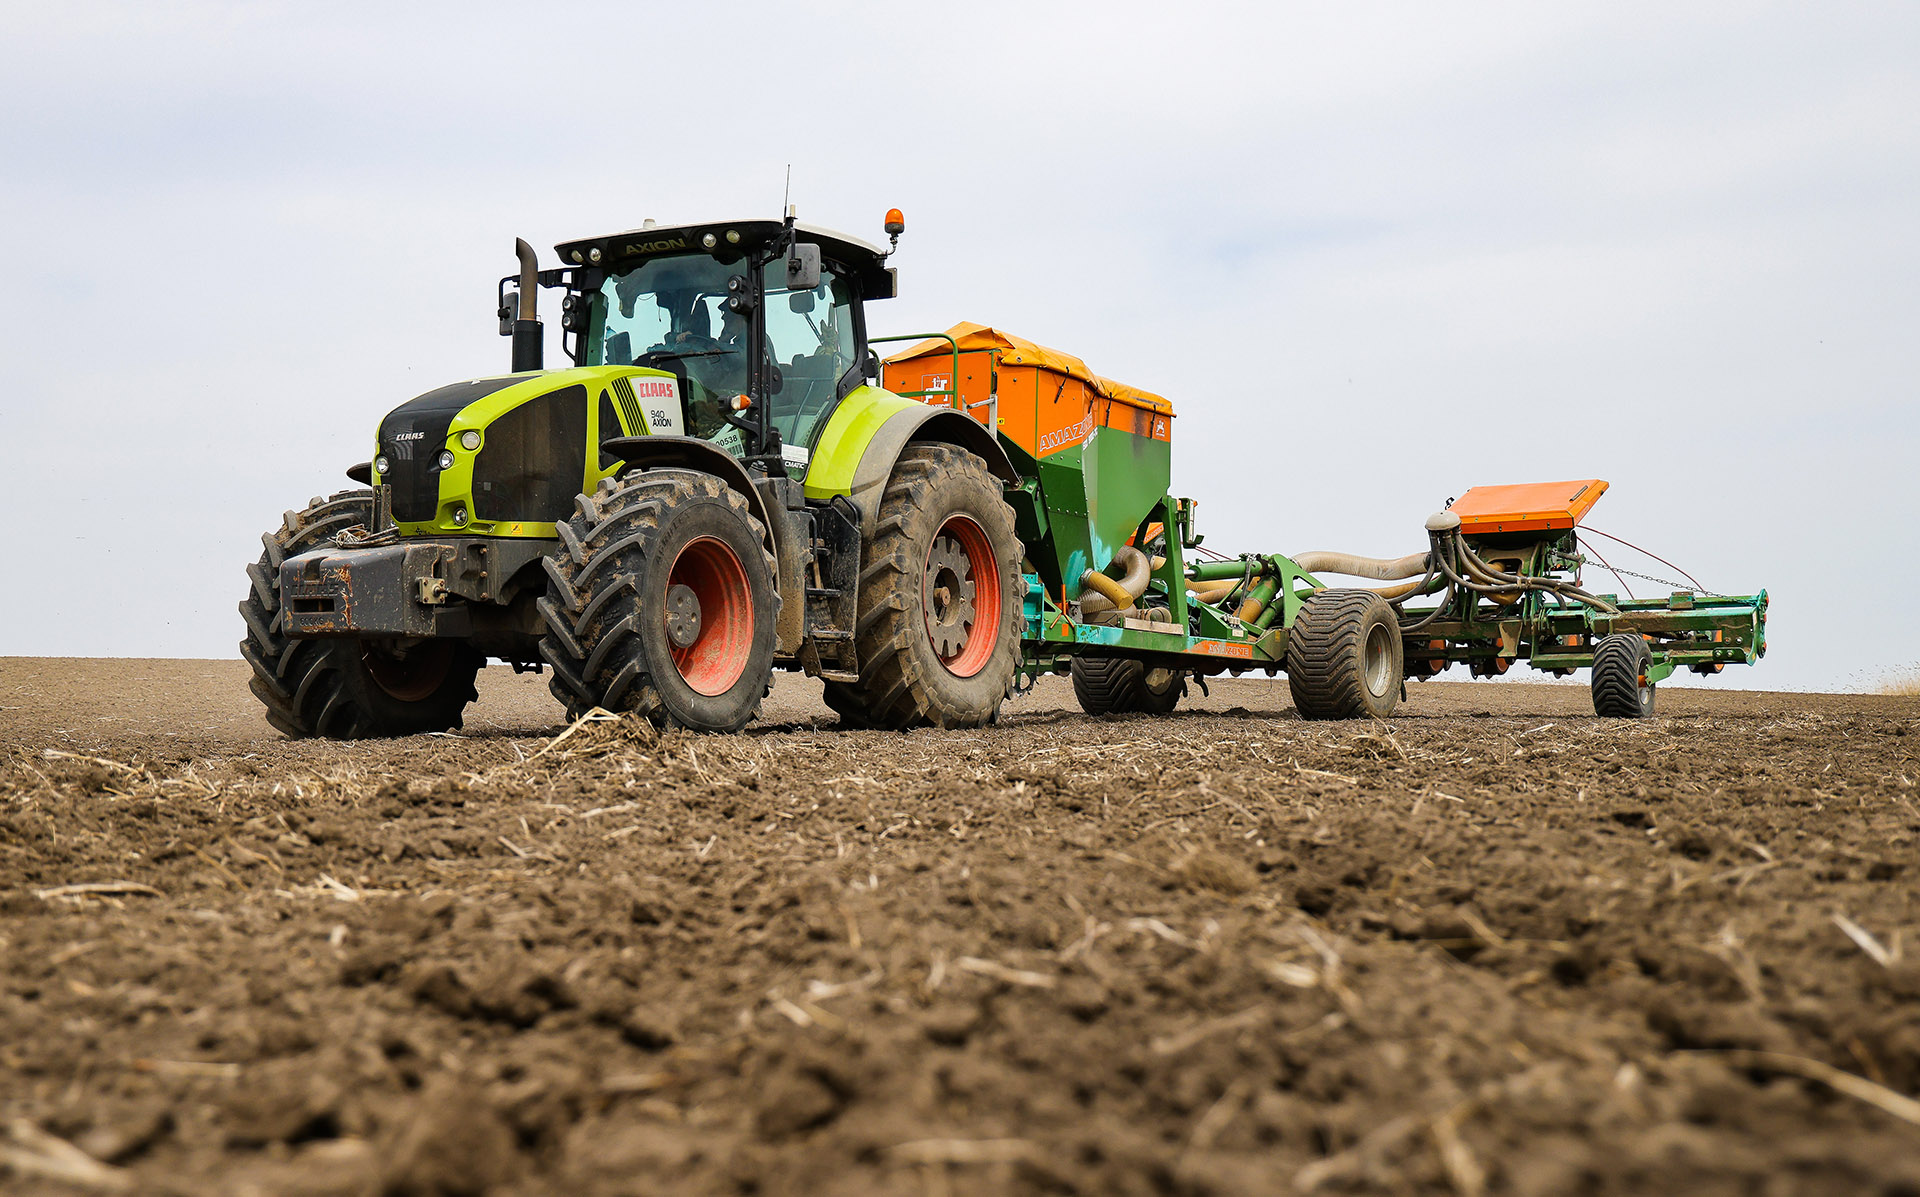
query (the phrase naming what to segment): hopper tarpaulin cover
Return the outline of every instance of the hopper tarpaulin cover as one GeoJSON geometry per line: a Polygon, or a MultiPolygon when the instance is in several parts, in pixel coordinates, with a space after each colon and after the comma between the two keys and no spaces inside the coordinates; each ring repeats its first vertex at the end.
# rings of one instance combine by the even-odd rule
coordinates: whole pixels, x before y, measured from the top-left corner
{"type": "MultiPolygon", "coordinates": [[[[1100,396],[1169,416],[1173,415],[1171,402],[1164,397],[1094,374],[1084,361],[1070,354],[991,327],[971,322],[960,322],[946,332],[953,337],[961,352],[996,351],[1002,366],[1025,366],[1057,373],[1082,381],[1100,396]]],[[[889,365],[923,357],[934,358],[951,354],[952,348],[944,341],[930,338],[886,359],[889,365]]]]}

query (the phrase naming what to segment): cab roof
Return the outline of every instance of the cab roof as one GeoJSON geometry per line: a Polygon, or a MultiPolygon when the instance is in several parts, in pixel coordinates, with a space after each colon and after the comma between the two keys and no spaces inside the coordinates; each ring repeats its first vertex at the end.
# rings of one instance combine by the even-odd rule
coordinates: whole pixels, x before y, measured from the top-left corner
{"type": "MultiPolygon", "coordinates": [[[[708,221],[671,225],[650,225],[618,233],[559,243],[555,248],[564,266],[596,265],[615,270],[629,268],[652,257],[689,252],[710,252],[725,262],[758,249],[780,234],[785,226],[781,220],[764,218],[729,221],[708,221]],[[710,251],[703,240],[710,233],[716,241],[710,251]]],[[[876,246],[841,232],[798,222],[794,227],[800,241],[819,245],[824,258],[852,273],[863,299],[892,298],[896,292],[893,270],[885,265],[887,254],[876,246]]]]}

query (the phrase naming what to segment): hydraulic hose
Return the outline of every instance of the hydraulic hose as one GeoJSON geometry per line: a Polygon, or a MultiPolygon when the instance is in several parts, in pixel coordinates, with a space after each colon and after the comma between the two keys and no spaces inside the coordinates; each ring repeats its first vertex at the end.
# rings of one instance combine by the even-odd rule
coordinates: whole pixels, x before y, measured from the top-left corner
{"type": "Polygon", "coordinates": [[[1188,583],[1188,590],[1190,597],[1197,601],[1210,604],[1216,604],[1225,599],[1239,586],[1237,578],[1213,583],[1188,583]]]}
{"type": "Polygon", "coordinates": [[[1443,539],[1448,543],[1437,557],[1443,570],[1454,584],[1476,593],[1488,595],[1497,601],[1508,603],[1515,601],[1519,593],[1528,590],[1546,591],[1609,612],[1618,610],[1612,604],[1573,585],[1556,579],[1527,577],[1509,574],[1494,568],[1475,554],[1454,529],[1435,532],[1436,544],[1443,539]],[[1458,559],[1457,568],[1449,558],[1458,559]]]}
{"type": "Polygon", "coordinates": [[[1394,580],[1418,577],[1429,568],[1429,553],[1425,551],[1395,559],[1382,559],[1329,551],[1312,551],[1292,557],[1293,562],[1303,571],[1312,574],[1328,573],[1381,580],[1394,580]]]}
{"type": "Polygon", "coordinates": [[[1424,575],[1416,581],[1396,586],[1377,589],[1375,592],[1391,603],[1396,603],[1409,597],[1429,591],[1438,571],[1434,567],[1429,567],[1424,575]]]}
{"type": "Polygon", "coordinates": [[[1243,624],[1254,622],[1273,600],[1279,590],[1280,582],[1278,575],[1268,575],[1250,592],[1237,609],[1236,616],[1243,624]]]}
{"type": "Polygon", "coordinates": [[[1083,592],[1080,601],[1082,615],[1098,614],[1110,610],[1131,611],[1136,600],[1145,593],[1151,577],[1151,563],[1144,553],[1134,547],[1122,545],[1113,555],[1112,563],[1122,566],[1126,573],[1118,580],[1098,570],[1088,569],[1081,576],[1081,585],[1095,592],[1090,594],[1083,592]]]}

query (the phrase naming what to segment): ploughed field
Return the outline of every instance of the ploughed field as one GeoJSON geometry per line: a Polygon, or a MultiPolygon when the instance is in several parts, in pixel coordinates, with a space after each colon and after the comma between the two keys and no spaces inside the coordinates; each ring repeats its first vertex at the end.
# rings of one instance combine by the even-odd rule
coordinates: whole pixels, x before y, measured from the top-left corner
{"type": "Polygon", "coordinates": [[[781,680],[761,721],[737,737],[659,735],[627,723],[564,726],[540,679],[486,669],[464,734],[348,744],[280,740],[257,715],[239,662],[2,660],[0,674],[0,1189],[10,1192],[265,1193],[1913,1193],[1920,1176],[1920,699],[1667,690],[1651,722],[1597,721],[1583,686],[1429,683],[1389,723],[1304,724],[1281,681],[1223,681],[1168,718],[1088,719],[1052,681],[979,732],[841,732],[805,681],[781,680]]]}

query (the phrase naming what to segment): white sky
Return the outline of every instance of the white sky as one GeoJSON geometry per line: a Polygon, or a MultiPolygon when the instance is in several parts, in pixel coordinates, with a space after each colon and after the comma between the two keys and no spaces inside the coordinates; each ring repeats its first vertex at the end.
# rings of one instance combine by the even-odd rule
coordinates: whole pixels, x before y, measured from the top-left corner
{"type": "Polygon", "coordinates": [[[1425,515],[1472,484],[1598,476],[1613,483],[1591,523],[1676,560],[1718,591],[1771,590],[1770,657],[1715,683],[1770,688],[1854,688],[1920,661],[1916,459],[1920,452],[1920,8],[1903,4],[1165,4],[920,6],[892,4],[366,4],[333,2],[0,6],[0,335],[9,383],[0,394],[0,654],[235,656],[245,566],[281,511],[343,485],[384,411],[430,387],[507,365],[491,308],[517,234],[539,246],[661,219],[776,213],[786,164],[802,218],[877,240],[885,208],[905,208],[900,300],[872,309],[875,332],[910,332],[978,319],[1062,348],[1176,402],[1174,491],[1198,497],[1209,548],[1417,552],[1425,515]]]}

